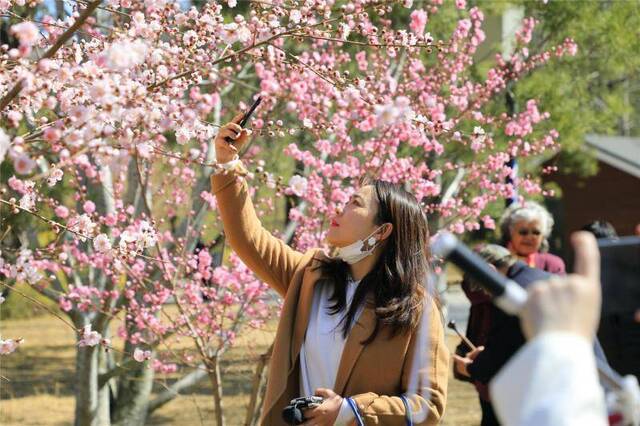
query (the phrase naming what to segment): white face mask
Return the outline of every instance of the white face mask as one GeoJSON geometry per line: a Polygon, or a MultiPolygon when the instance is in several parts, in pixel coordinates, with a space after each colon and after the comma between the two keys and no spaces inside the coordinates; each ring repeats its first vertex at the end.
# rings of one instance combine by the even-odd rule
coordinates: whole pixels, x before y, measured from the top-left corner
{"type": "Polygon", "coordinates": [[[374,231],[366,238],[355,242],[347,246],[338,248],[336,250],[336,257],[350,264],[355,264],[366,257],[371,255],[377,246],[378,240],[373,237],[374,234],[384,226],[384,224],[374,231]]]}

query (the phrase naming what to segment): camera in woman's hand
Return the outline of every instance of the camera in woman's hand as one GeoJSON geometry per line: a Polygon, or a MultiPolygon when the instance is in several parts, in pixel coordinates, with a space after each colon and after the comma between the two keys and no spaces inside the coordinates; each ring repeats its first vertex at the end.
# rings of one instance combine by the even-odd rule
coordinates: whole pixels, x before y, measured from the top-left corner
{"type": "Polygon", "coordinates": [[[294,425],[298,425],[304,423],[305,419],[302,411],[309,408],[314,408],[319,406],[323,403],[324,399],[318,396],[309,396],[307,397],[301,397],[291,400],[289,405],[284,408],[282,413],[283,419],[287,424],[294,425]]]}

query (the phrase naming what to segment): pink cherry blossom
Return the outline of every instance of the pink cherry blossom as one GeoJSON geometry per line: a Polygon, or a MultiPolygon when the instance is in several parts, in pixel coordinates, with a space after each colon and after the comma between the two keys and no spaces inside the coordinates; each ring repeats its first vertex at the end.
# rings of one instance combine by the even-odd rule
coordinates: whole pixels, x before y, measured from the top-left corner
{"type": "Polygon", "coordinates": [[[54,211],[57,216],[63,219],[67,218],[69,215],[69,211],[67,207],[60,205],[55,208],[54,211]]]}
{"type": "Polygon", "coordinates": [[[111,243],[108,236],[103,233],[98,235],[98,236],[94,238],[93,243],[95,250],[102,253],[107,252],[111,249],[111,243]]]}
{"type": "Polygon", "coordinates": [[[421,9],[416,9],[411,13],[410,17],[411,21],[409,27],[414,33],[419,35],[423,34],[428,20],[427,12],[421,9]]]}
{"type": "Polygon", "coordinates": [[[134,351],[133,358],[138,362],[143,362],[150,359],[151,357],[151,351],[147,350],[143,350],[137,347],[134,351]]]}
{"type": "Polygon", "coordinates": [[[495,222],[493,218],[490,216],[486,215],[482,217],[483,225],[486,229],[491,229],[491,230],[495,229],[495,222]]]}
{"type": "Polygon", "coordinates": [[[31,174],[36,165],[35,161],[32,160],[28,155],[24,154],[19,154],[14,160],[14,168],[17,173],[23,175],[31,174]]]}
{"type": "Polygon", "coordinates": [[[29,21],[25,21],[20,23],[16,24],[11,27],[11,33],[13,33],[19,41],[21,45],[26,46],[31,46],[37,42],[39,35],[38,29],[34,23],[29,21]]]}
{"type": "Polygon", "coordinates": [[[113,43],[105,53],[106,65],[111,69],[117,71],[122,71],[127,70],[143,63],[148,52],[148,46],[144,41],[140,40],[130,41],[132,40],[122,40],[124,41],[113,43]]]}
{"type": "Polygon", "coordinates": [[[51,187],[55,186],[57,182],[59,182],[62,180],[64,173],[60,168],[54,167],[50,172],[47,181],[48,186],[51,187]]]}
{"type": "Polygon", "coordinates": [[[44,132],[43,136],[46,141],[50,143],[53,143],[59,141],[61,137],[62,133],[59,129],[52,127],[48,127],[44,132]]]}
{"type": "Polygon", "coordinates": [[[0,12],[3,13],[7,11],[11,5],[11,0],[0,0],[0,12]]]}
{"type": "Polygon", "coordinates": [[[84,326],[80,334],[80,338],[77,345],[81,347],[86,346],[94,346],[100,343],[102,336],[98,332],[91,330],[91,324],[84,326]]]}
{"type": "Polygon", "coordinates": [[[16,340],[12,339],[8,339],[4,340],[0,338],[0,355],[7,355],[12,353],[15,352],[19,345],[25,341],[22,339],[18,339],[16,340]]]}
{"type": "Polygon", "coordinates": [[[87,200],[83,205],[83,211],[89,215],[95,212],[96,208],[96,206],[94,202],[90,200],[87,200]]]}
{"type": "Polygon", "coordinates": [[[307,189],[307,181],[305,178],[298,175],[293,175],[289,181],[289,188],[291,189],[292,193],[298,196],[303,196],[307,189]]]}
{"type": "Polygon", "coordinates": [[[73,218],[68,222],[68,227],[73,231],[79,234],[80,241],[85,241],[87,237],[91,237],[96,227],[96,225],[92,220],[90,216],[84,213],[73,218]]]}
{"type": "Polygon", "coordinates": [[[22,209],[31,210],[35,210],[36,196],[37,195],[33,192],[29,192],[25,194],[24,194],[21,199],[20,198],[19,204],[22,209]]]}

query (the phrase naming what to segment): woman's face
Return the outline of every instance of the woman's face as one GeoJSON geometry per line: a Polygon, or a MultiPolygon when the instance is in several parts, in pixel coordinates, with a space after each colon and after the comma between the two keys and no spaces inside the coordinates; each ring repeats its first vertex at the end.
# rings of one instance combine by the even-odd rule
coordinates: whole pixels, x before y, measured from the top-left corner
{"type": "Polygon", "coordinates": [[[329,244],[336,247],[344,247],[367,237],[379,227],[374,224],[374,220],[378,210],[378,202],[376,196],[374,187],[371,185],[366,185],[357,190],[340,213],[330,218],[330,223],[326,239],[329,244]]]}
{"type": "Polygon", "coordinates": [[[510,232],[512,249],[517,255],[526,256],[538,252],[543,239],[541,222],[538,219],[533,221],[522,221],[515,223],[510,232]]]}

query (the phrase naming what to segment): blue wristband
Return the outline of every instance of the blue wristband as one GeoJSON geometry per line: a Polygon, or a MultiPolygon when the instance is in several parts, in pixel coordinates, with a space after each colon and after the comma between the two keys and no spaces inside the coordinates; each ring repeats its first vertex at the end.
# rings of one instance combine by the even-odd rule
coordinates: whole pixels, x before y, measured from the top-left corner
{"type": "Polygon", "coordinates": [[[413,417],[410,405],[408,400],[406,396],[402,395],[401,398],[404,404],[406,412],[406,422],[407,426],[413,426],[413,424],[412,417],[413,417]]]}
{"type": "Polygon", "coordinates": [[[354,414],[356,418],[356,424],[359,426],[364,426],[364,422],[357,408],[357,406],[355,402],[352,398],[348,397],[347,401],[354,414]]]}

